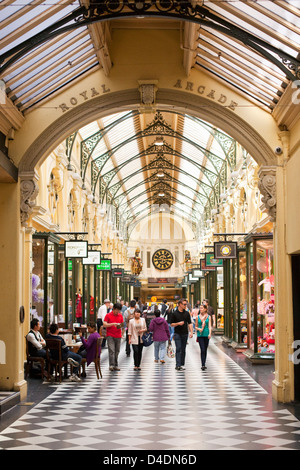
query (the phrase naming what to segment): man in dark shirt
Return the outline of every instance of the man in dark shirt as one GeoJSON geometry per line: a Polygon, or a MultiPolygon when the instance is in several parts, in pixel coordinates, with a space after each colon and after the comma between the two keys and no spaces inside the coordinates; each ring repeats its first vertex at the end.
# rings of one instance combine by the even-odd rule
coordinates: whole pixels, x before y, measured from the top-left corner
{"type": "Polygon", "coordinates": [[[181,299],[178,303],[178,307],[172,313],[170,317],[170,322],[171,326],[175,328],[174,338],[176,347],[176,370],[184,370],[186,347],[189,333],[191,339],[193,336],[193,329],[191,319],[189,312],[185,310],[187,303],[185,299],[181,299]]]}

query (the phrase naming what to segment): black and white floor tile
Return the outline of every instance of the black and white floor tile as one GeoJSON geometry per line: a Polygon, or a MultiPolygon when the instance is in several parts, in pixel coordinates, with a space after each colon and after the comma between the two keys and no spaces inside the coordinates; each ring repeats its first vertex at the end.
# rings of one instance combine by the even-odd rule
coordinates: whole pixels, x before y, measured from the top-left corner
{"type": "Polygon", "coordinates": [[[133,371],[133,357],[127,358],[123,343],[119,361],[120,371],[110,372],[108,368],[107,348],[102,351],[102,365],[103,379],[97,380],[92,363],[87,370],[87,377],[80,383],[64,381],[60,384],[45,383],[43,387],[51,387],[54,392],[0,432],[0,449],[15,450],[153,450],[169,451],[184,450],[300,450],[300,422],[287,408],[274,402],[269,394],[235,362],[218,347],[218,339],[211,339],[208,353],[207,370],[201,372],[199,347],[193,338],[187,346],[186,371],[175,371],[175,360],[167,358],[164,365],[154,363],[153,346],[143,349],[142,371],[133,371]]]}

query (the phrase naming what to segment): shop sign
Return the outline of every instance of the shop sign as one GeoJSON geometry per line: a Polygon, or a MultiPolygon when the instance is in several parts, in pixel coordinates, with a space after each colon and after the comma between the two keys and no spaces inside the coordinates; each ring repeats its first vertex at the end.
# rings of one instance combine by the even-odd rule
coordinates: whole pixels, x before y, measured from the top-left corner
{"type": "Polygon", "coordinates": [[[236,259],[237,257],[237,242],[215,242],[214,245],[214,258],[217,259],[236,259]]]}
{"type": "Polygon", "coordinates": [[[101,262],[101,251],[88,251],[88,257],[82,260],[83,265],[99,265],[101,262]]]}
{"type": "Polygon", "coordinates": [[[71,271],[72,271],[73,266],[73,262],[72,259],[69,259],[68,262],[68,270],[71,271]]]}
{"type": "Polygon", "coordinates": [[[111,259],[102,259],[100,263],[98,264],[97,265],[96,269],[102,271],[110,271],[111,269],[111,259]]]}
{"type": "Polygon", "coordinates": [[[216,267],[215,266],[211,266],[210,264],[210,266],[206,265],[206,260],[204,259],[200,259],[200,263],[201,271],[215,271],[216,267]]]}
{"type": "Polygon", "coordinates": [[[114,268],[112,271],[112,277],[115,278],[122,278],[124,270],[119,268],[114,268]]]}
{"type": "Polygon", "coordinates": [[[87,258],[88,256],[88,242],[86,241],[81,241],[71,240],[65,242],[65,257],[68,258],[87,258]]]}
{"type": "Polygon", "coordinates": [[[211,254],[209,253],[205,255],[205,259],[206,265],[208,268],[209,266],[216,267],[222,267],[223,265],[223,261],[222,259],[218,259],[214,258],[214,254],[211,254]]]}

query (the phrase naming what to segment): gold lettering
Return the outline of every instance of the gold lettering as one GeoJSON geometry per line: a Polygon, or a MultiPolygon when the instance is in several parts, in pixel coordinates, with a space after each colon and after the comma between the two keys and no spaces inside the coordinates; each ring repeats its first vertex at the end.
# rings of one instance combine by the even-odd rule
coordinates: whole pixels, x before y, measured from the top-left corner
{"type": "Polygon", "coordinates": [[[62,112],[68,111],[69,110],[68,106],[64,103],[62,103],[62,104],[58,106],[61,108],[62,112]]]}
{"type": "Polygon", "coordinates": [[[91,89],[92,95],[91,96],[93,97],[99,95],[99,92],[94,88],[91,89]]]}
{"type": "Polygon", "coordinates": [[[76,106],[78,102],[76,98],[74,97],[73,96],[70,100],[70,103],[74,106],[76,106]]]}
{"type": "Polygon", "coordinates": [[[180,88],[181,89],[182,88],[182,84],[181,79],[178,79],[175,85],[173,86],[176,88],[180,88]]]}
{"type": "Polygon", "coordinates": [[[229,109],[234,110],[235,110],[236,106],[238,106],[238,103],[237,103],[233,101],[232,100],[229,106],[229,109]]]}
{"type": "Polygon", "coordinates": [[[222,104],[225,104],[226,100],[227,102],[227,97],[224,95],[222,93],[218,101],[218,102],[222,104]]]}
{"type": "Polygon", "coordinates": [[[106,85],[104,83],[102,86],[101,84],[103,91],[103,93],[107,93],[110,92],[110,89],[106,89],[106,85]]]}
{"type": "Polygon", "coordinates": [[[186,90],[191,91],[193,91],[193,84],[194,86],[193,82],[189,82],[188,80],[186,87],[186,90]]]}
{"type": "Polygon", "coordinates": [[[215,93],[215,90],[211,90],[209,94],[206,96],[213,99],[215,99],[215,95],[214,97],[215,93]]]}
{"type": "Polygon", "coordinates": [[[87,93],[87,91],[85,91],[79,94],[82,96],[83,96],[84,100],[88,100],[87,93]]]}

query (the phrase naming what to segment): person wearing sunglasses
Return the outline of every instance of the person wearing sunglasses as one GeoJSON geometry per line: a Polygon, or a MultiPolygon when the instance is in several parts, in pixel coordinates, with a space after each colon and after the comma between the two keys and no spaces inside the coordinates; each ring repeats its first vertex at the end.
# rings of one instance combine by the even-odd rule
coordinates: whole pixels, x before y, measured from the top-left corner
{"type": "Polygon", "coordinates": [[[188,339],[188,336],[193,337],[193,328],[190,313],[186,309],[187,305],[187,301],[184,299],[179,299],[177,308],[172,312],[170,318],[170,322],[171,326],[175,328],[174,339],[176,348],[176,352],[175,356],[176,360],[176,365],[175,369],[180,371],[185,369],[185,365],[186,347],[188,339]]]}

